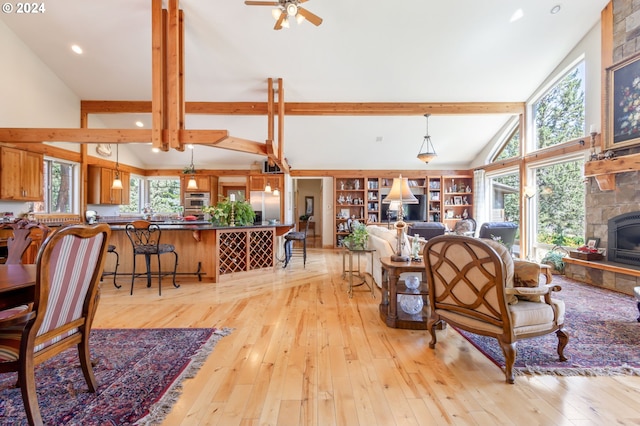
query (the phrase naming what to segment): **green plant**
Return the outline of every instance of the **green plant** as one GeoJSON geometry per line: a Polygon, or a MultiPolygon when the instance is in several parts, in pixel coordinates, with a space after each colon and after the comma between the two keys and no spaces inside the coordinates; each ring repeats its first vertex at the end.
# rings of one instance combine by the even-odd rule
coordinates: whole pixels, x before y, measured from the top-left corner
{"type": "Polygon", "coordinates": [[[238,201],[232,202],[227,198],[223,198],[214,206],[206,206],[202,208],[203,213],[207,213],[211,216],[210,220],[214,225],[225,226],[229,226],[231,222],[231,216],[232,206],[233,204],[234,224],[238,226],[244,226],[253,224],[255,219],[255,214],[249,202],[243,201],[238,201]]]}
{"type": "Polygon", "coordinates": [[[347,246],[351,248],[358,249],[364,249],[369,236],[368,231],[365,224],[361,223],[357,223],[352,226],[352,232],[348,236],[344,238],[343,243],[347,246]]]}
{"type": "Polygon", "coordinates": [[[540,263],[549,265],[553,267],[558,273],[563,274],[565,267],[564,256],[562,252],[552,250],[547,252],[543,258],[541,259],[540,263]]]}

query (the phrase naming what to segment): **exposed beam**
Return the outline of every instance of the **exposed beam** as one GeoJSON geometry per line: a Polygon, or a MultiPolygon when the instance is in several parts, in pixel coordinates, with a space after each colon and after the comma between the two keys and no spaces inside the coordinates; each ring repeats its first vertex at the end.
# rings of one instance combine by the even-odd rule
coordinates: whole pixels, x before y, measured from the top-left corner
{"type": "MultiPolygon", "coordinates": [[[[284,102],[284,115],[314,115],[375,116],[405,116],[422,115],[429,113],[436,115],[510,114],[522,114],[525,110],[525,102],[516,102],[472,103],[467,102],[459,103],[365,103],[330,103],[322,102],[290,103],[284,102]]],[[[269,102],[185,102],[185,112],[189,114],[228,115],[269,115],[269,102]]],[[[92,114],[125,113],[151,113],[151,103],[143,101],[122,101],[88,100],[81,103],[83,111],[92,114]]]]}
{"type": "Polygon", "coordinates": [[[45,142],[105,143],[122,143],[151,142],[152,134],[152,130],[142,129],[88,129],[66,128],[0,128],[0,141],[16,143],[45,142]]]}
{"type": "Polygon", "coordinates": [[[193,143],[197,143],[205,145],[209,145],[221,148],[258,155],[267,156],[267,151],[266,144],[236,137],[231,136],[227,136],[215,142],[210,143],[200,142],[191,142],[193,143]]]}
{"type": "Polygon", "coordinates": [[[183,102],[183,98],[180,91],[181,87],[181,71],[180,66],[181,62],[180,31],[181,27],[178,0],[168,0],[168,20],[166,28],[166,66],[164,70],[167,86],[165,94],[166,98],[166,108],[165,113],[167,116],[166,125],[169,147],[181,151],[184,149],[179,138],[179,131],[182,127],[183,121],[181,114],[184,110],[182,106],[183,102]]]}
{"type": "MultiPolygon", "coordinates": [[[[148,112],[152,112],[152,144],[154,148],[168,150],[163,140],[164,116],[164,89],[165,85],[164,76],[164,41],[163,18],[162,0],[152,0],[152,9],[151,13],[152,25],[152,98],[148,112]]],[[[117,109],[123,106],[114,106],[113,108],[117,109]]]]}

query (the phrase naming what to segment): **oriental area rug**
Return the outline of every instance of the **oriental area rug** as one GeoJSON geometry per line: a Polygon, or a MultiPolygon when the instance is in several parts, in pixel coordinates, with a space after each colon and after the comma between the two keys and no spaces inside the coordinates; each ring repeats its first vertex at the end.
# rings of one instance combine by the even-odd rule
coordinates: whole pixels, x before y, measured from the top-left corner
{"type": "MultiPolygon", "coordinates": [[[[94,371],[98,384],[97,393],[89,392],[80,368],[76,348],[69,349],[36,367],[36,385],[42,417],[46,425],[113,425],[158,424],[171,409],[181,392],[181,384],[184,379],[195,375],[220,338],[230,333],[230,329],[195,328],[191,329],[92,329],[90,342],[94,371]]],[[[15,387],[17,373],[0,374],[0,425],[27,425],[20,389],[15,387]]]]}
{"type": "MultiPolygon", "coordinates": [[[[640,325],[637,321],[638,311],[635,299],[631,296],[581,283],[559,275],[554,275],[553,282],[561,285],[562,291],[553,293],[553,297],[564,301],[566,310],[564,327],[569,335],[569,341],[564,352],[569,361],[559,362],[557,354],[557,337],[555,333],[516,342],[517,353],[514,370],[515,374],[536,374],[600,376],[615,375],[640,375],[640,325]]],[[[496,339],[476,335],[464,331],[457,330],[470,342],[498,366],[504,369],[504,357],[496,339]]]]}

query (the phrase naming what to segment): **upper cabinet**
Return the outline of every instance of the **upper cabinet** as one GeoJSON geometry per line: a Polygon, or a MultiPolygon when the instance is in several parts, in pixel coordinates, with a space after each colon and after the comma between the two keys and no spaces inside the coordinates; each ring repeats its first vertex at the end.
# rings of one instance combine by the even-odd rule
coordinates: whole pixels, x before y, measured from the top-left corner
{"type": "Polygon", "coordinates": [[[12,148],[2,147],[0,150],[0,199],[26,201],[41,201],[44,199],[43,188],[43,155],[12,148]]]}
{"type": "Polygon", "coordinates": [[[264,191],[267,183],[271,186],[272,190],[276,189],[283,190],[283,184],[284,182],[283,175],[275,174],[269,175],[249,175],[249,191],[264,191]]]}
{"type": "Polygon", "coordinates": [[[112,184],[116,174],[116,169],[90,165],[88,168],[88,181],[87,204],[107,204],[122,205],[130,203],[130,174],[127,172],[119,171],[119,175],[123,185],[123,189],[112,189],[112,184]]]}
{"type": "Polygon", "coordinates": [[[211,180],[210,176],[202,175],[194,175],[197,185],[197,189],[190,189],[186,187],[192,175],[184,175],[181,180],[182,182],[182,186],[183,192],[211,192],[211,180]]]}

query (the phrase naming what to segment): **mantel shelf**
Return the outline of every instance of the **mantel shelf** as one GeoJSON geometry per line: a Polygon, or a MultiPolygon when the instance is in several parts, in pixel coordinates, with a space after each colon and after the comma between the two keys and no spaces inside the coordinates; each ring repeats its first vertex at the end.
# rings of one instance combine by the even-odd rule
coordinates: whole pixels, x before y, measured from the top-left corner
{"type": "Polygon", "coordinates": [[[585,177],[595,177],[599,187],[602,191],[615,190],[615,174],[619,173],[636,171],[640,170],[640,153],[615,158],[608,160],[600,160],[585,162],[585,177]]]}

